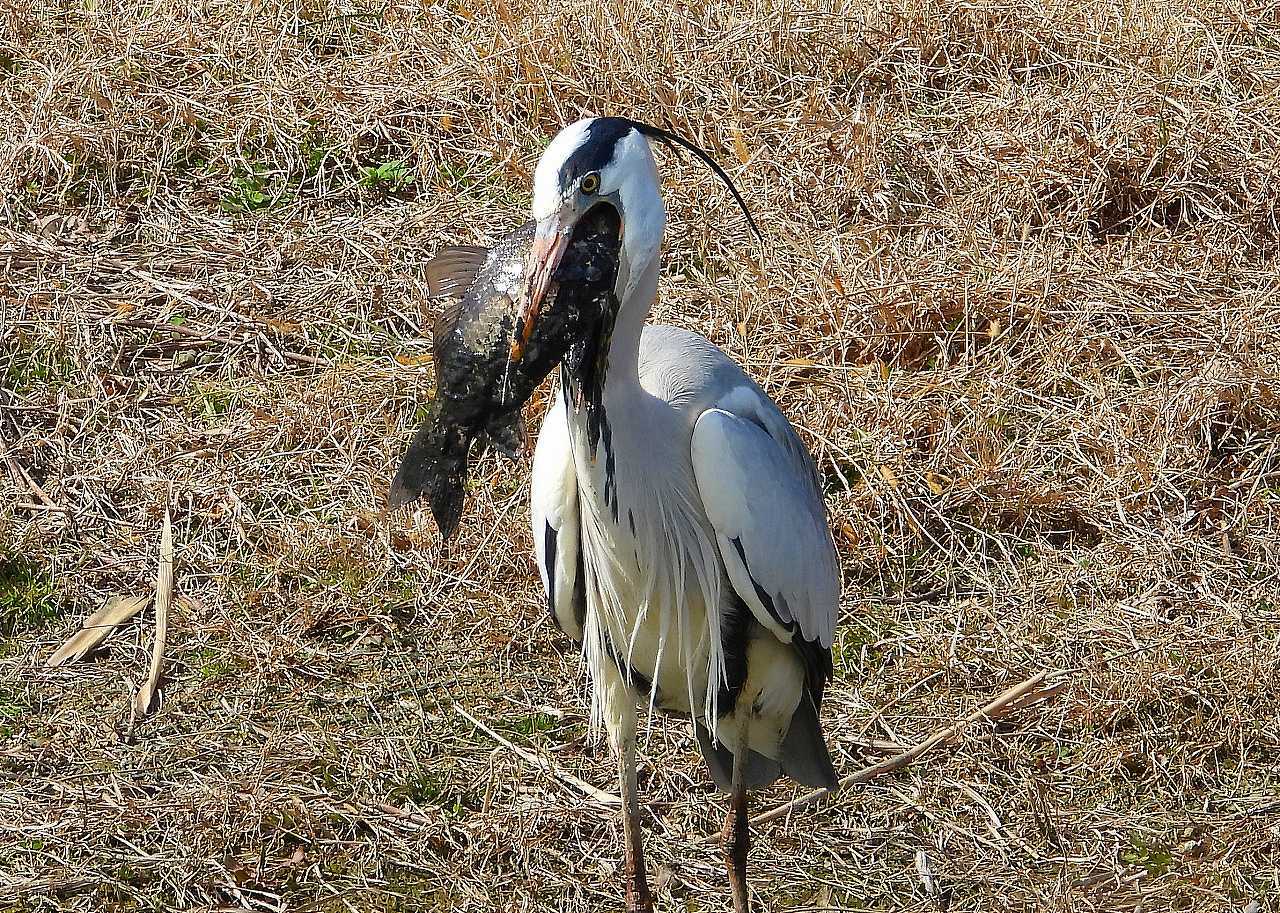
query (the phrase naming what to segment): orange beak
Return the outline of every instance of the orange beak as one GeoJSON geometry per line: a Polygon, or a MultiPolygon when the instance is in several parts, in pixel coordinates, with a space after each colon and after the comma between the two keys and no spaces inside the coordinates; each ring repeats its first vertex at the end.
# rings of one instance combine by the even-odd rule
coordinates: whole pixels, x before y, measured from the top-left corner
{"type": "Polygon", "coordinates": [[[526,262],[524,289],[519,300],[518,320],[510,351],[510,358],[513,363],[521,360],[525,353],[550,286],[553,274],[559,265],[568,247],[573,225],[565,223],[559,212],[538,224],[535,234],[534,241],[526,262]]]}

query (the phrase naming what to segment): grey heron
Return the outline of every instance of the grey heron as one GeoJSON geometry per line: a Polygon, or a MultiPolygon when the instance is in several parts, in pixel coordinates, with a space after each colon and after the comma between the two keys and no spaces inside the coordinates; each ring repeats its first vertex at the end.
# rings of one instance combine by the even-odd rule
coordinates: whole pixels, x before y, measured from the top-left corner
{"type": "Polygon", "coordinates": [[[745,863],[749,844],[747,792],[786,775],[809,786],[834,788],[838,785],[818,716],[824,687],[832,672],[831,649],[839,591],[838,567],[815,465],[801,439],[774,402],[730,357],[702,336],[675,327],[645,324],[656,296],[666,216],[650,140],[680,143],[711,164],[746,210],[738,191],[707,153],[672,133],[628,119],[601,116],[573,123],[552,139],[535,168],[532,209],[536,230],[526,269],[530,288],[520,303],[524,334],[536,322],[542,297],[575,224],[596,206],[614,206],[622,223],[622,247],[616,285],[616,311],[583,341],[577,371],[561,366],[559,394],[542,425],[534,454],[531,517],[538,565],[552,619],[582,645],[592,689],[592,720],[603,724],[618,759],[625,850],[626,904],[631,913],[653,910],[643,862],[636,766],[638,709],[643,706],[689,715],[703,756],[716,785],[730,796],[721,842],[737,913],[749,910],[745,863]]]}

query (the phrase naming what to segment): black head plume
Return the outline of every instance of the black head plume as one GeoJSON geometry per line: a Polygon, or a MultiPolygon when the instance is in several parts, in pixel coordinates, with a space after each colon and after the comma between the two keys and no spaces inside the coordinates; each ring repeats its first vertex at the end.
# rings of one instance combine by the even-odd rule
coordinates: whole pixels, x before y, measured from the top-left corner
{"type": "Polygon", "coordinates": [[[672,148],[681,147],[693,153],[710,168],[728,188],[744,214],[749,226],[758,239],[763,243],[763,235],[754,220],[744,199],[729,176],[708,151],[679,135],[666,129],[626,118],[627,123],[645,136],[655,139],[672,148]]]}

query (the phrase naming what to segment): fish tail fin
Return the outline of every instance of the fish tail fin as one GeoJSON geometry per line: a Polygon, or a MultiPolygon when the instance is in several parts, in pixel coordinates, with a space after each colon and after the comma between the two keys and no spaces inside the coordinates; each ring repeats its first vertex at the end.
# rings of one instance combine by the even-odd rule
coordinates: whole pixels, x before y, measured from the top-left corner
{"type": "Polygon", "coordinates": [[[445,540],[451,539],[457,531],[463,508],[468,457],[474,438],[456,424],[439,421],[438,403],[432,402],[426,420],[421,424],[403,458],[391,484],[388,500],[391,507],[398,507],[426,495],[432,514],[445,540]]]}

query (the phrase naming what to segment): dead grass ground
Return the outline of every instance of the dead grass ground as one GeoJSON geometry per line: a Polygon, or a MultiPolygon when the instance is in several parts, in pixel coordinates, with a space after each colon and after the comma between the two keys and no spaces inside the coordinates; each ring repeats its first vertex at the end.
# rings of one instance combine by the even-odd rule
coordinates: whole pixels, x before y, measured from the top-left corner
{"type": "MultiPolygon", "coordinates": [[[[752,857],[761,910],[1273,910],[1280,887],[1280,294],[1277,290],[1280,40],[1276,6],[1246,3],[898,0],[812,7],[796,3],[355,3],[8,3],[0,12],[0,266],[0,427],[7,449],[0,540],[0,905],[17,909],[600,910],[620,905],[614,818],[475,730],[454,705],[590,783],[613,789],[608,753],[587,741],[577,661],[542,616],[525,524],[528,468],[484,460],[459,546],[442,551],[428,520],[380,517],[388,477],[429,381],[420,326],[421,264],[439,242],[481,239],[523,217],[534,156],[559,126],[585,112],[618,112],[671,125],[721,152],[773,241],[762,271],[723,190],[694,165],[663,159],[673,221],[659,317],[701,330],[747,364],[802,428],[822,463],[847,582],[828,726],[844,771],[876,758],[873,742],[911,742],[1042,667],[1068,689],[907,769],[760,829],[752,857]],[[47,672],[42,661],[105,596],[150,587],[170,486],[180,567],[162,709],[129,732],[127,706],[146,665],[149,623],[134,622],[93,662],[47,672]]],[[[718,826],[718,808],[684,725],[656,724],[644,750],[650,858],[665,910],[724,910],[729,899],[714,850],[692,843],[718,826]]]]}

